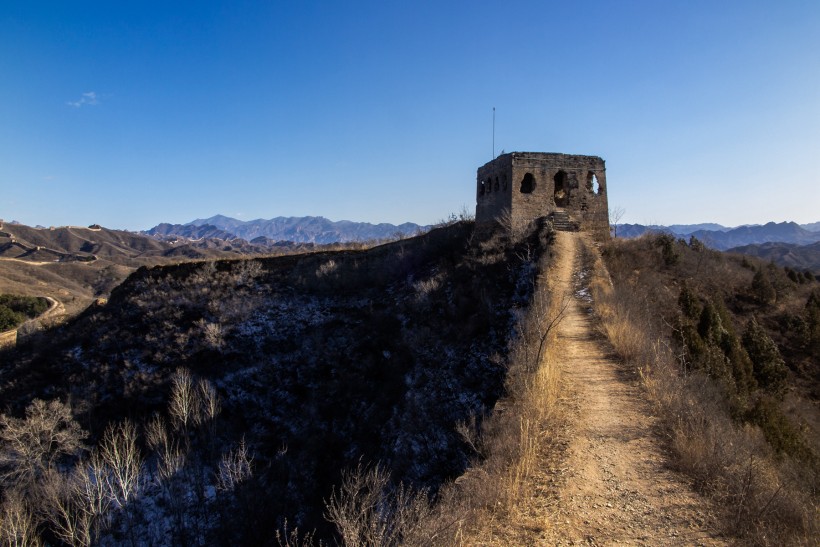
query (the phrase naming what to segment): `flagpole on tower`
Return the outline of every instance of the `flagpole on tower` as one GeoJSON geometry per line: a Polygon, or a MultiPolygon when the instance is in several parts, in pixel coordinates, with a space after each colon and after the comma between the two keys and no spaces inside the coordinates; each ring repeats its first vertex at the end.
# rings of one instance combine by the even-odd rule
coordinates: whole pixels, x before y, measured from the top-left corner
{"type": "Polygon", "coordinates": [[[496,108],[494,106],[493,108],[493,125],[492,144],[493,142],[492,151],[492,159],[495,159],[494,138],[495,136],[495,112],[496,108]]]}

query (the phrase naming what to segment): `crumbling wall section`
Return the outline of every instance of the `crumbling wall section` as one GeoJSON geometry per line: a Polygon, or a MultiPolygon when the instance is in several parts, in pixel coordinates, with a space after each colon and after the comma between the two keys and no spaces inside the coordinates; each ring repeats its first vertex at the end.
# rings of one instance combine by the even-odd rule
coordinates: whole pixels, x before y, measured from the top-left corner
{"type": "Polygon", "coordinates": [[[477,175],[476,198],[476,223],[485,226],[497,223],[507,212],[511,213],[512,197],[513,188],[511,183],[512,163],[511,155],[505,154],[479,168],[477,175]]]}

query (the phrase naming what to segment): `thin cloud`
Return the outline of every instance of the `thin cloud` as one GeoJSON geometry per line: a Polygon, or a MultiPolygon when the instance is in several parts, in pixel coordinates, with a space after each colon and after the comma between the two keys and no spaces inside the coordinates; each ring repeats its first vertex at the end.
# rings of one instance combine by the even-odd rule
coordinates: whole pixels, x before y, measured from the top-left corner
{"type": "Polygon", "coordinates": [[[99,98],[96,92],[92,91],[90,92],[83,93],[79,100],[75,101],[69,101],[65,104],[76,108],[79,108],[83,106],[93,106],[99,104],[99,98]]]}

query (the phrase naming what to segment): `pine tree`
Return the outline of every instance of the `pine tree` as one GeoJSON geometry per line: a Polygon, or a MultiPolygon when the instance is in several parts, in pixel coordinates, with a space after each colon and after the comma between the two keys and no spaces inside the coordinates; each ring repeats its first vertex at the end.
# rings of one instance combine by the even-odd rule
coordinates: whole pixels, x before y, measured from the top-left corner
{"type": "Polygon", "coordinates": [[[775,394],[781,394],[785,389],[785,382],[788,370],[777,346],[753,317],[742,336],[743,345],[752,361],[754,374],[760,386],[775,394]]]}
{"type": "Polygon", "coordinates": [[[777,293],[767,274],[763,269],[759,269],[754,275],[751,286],[752,293],[759,303],[766,305],[774,303],[776,301],[777,293]]]}

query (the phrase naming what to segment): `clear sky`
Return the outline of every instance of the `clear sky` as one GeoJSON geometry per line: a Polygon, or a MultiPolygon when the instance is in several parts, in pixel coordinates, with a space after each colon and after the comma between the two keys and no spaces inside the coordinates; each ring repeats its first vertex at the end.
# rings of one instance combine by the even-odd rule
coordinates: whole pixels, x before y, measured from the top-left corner
{"type": "Polygon", "coordinates": [[[0,218],[33,225],[98,224],[113,228],[146,229],[160,222],[182,223],[219,213],[243,219],[319,215],[335,220],[432,223],[475,203],[475,169],[492,158],[492,107],[496,108],[495,151],[541,151],[599,155],[606,160],[610,204],[627,210],[622,222],[673,224],[712,221],[727,225],[792,220],[803,223],[820,221],[820,1],[752,1],[423,1],[75,1],[3,0],[0,4],[0,218]]]}

